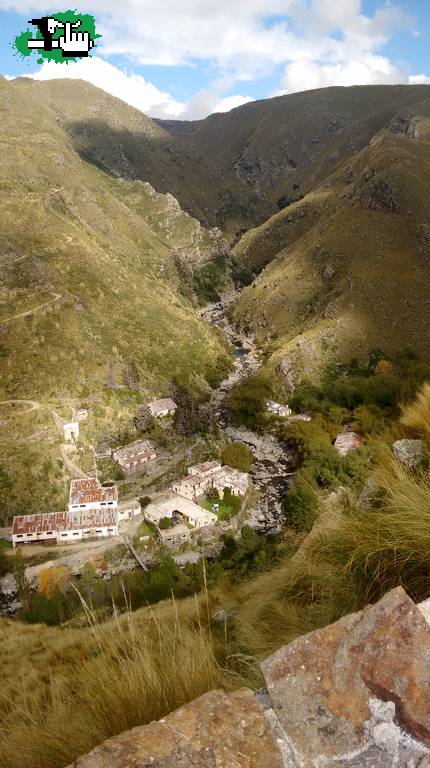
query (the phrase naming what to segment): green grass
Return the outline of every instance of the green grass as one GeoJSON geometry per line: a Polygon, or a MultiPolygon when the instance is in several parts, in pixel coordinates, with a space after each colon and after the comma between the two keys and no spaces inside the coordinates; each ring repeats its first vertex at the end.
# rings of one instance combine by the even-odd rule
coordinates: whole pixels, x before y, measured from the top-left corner
{"type": "Polygon", "coordinates": [[[150,185],[113,178],[81,159],[66,133],[40,99],[34,99],[25,84],[13,85],[0,81],[1,96],[10,99],[10,107],[0,130],[5,147],[0,164],[3,206],[0,228],[3,291],[0,305],[1,345],[0,400],[23,398],[38,401],[42,406],[37,412],[13,413],[8,405],[1,442],[3,468],[13,481],[5,516],[24,510],[31,512],[42,505],[48,511],[65,507],[68,476],[60,462],[60,436],[52,420],[52,409],[71,414],[70,405],[89,404],[90,420],[82,425],[82,439],[88,448],[105,431],[117,431],[134,415],[139,404],[151,395],[170,394],[174,377],[199,393],[209,388],[208,382],[222,378],[230,363],[230,355],[221,336],[198,316],[191,292],[200,269],[215,258],[219,272],[219,239],[150,185]],[[62,297],[54,305],[1,325],[1,320],[50,300],[53,291],[62,297]],[[178,272],[177,254],[186,255],[187,277],[178,272]],[[133,369],[137,393],[129,388],[127,371],[133,369]],[[42,158],[40,141],[48,147],[42,158]],[[34,169],[30,179],[27,168],[34,169]]]}
{"type": "Polygon", "coordinates": [[[225,521],[229,521],[235,514],[235,510],[230,506],[223,501],[219,499],[214,498],[203,502],[202,505],[204,508],[216,514],[219,520],[225,521]],[[219,509],[214,511],[213,506],[214,502],[215,503],[219,504],[219,509]]]}

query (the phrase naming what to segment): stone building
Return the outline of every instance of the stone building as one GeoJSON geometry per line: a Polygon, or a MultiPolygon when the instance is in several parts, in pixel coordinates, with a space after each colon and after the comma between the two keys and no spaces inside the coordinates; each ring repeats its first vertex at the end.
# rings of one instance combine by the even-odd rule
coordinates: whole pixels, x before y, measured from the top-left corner
{"type": "Polygon", "coordinates": [[[113,452],[113,458],[120,466],[126,474],[138,473],[148,461],[155,459],[157,455],[156,450],[152,443],[148,441],[138,440],[128,445],[120,448],[113,452]]]}

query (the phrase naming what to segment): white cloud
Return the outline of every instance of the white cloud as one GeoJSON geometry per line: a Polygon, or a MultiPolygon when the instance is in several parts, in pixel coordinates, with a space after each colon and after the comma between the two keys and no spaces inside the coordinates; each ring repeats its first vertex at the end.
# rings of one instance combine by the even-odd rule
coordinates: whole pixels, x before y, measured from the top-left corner
{"type": "Polygon", "coordinates": [[[430,84],[430,76],[428,76],[424,74],[420,74],[416,75],[410,75],[408,79],[409,84],[430,84]]]}
{"type": "Polygon", "coordinates": [[[208,115],[213,112],[224,112],[253,100],[251,97],[241,95],[225,97],[220,99],[220,93],[218,89],[200,91],[192,97],[188,103],[181,102],[172,98],[169,93],[159,90],[156,86],[144,79],[141,75],[125,72],[97,56],[83,59],[70,66],[59,67],[55,62],[45,62],[37,72],[28,76],[38,80],[45,80],[61,78],[82,79],[121,99],[132,106],[153,117],[191,119],[199,119],[208,115]]]}
{"type": "MultiPolygon", "coordinates": [[[[285,92],[336,85],[411,82],[428,82],[416,79],[426,75],[412,75],[409,79],[406,65],[404,71],[380,52],[396,28],[414,30],[414,20],[393,4],[380,0],[380,7],[372,16],[364,14],[362,0],[236,0],[164,0],[156,3],[149,0],[85,0],[85,12],[95,14],[98,30],[103,36],[97,47],[97,65],[84,62],[68,67],[67,77],[81,68],[80,76],[154,116],[173,116],[195,120],[214,111],[223,111],[250,100],[249,96],[225,96],[238,81],[244,82],[282,70],[283,74],[279,86],[285,92]],[[199,91],[186,103],[178,101],[139,75],[122,71],[100,59],[115,54],[127,57],[131,68],[147,64],[172,66],[209,64],[213,82],[199,91]]],[[[0,7],[34,13],[50,10],[43,1],[0,0],[0,7]]],[[[53,76],[45,63],[37,77],[53,76]]]]}
{"type": "Polygon", "coordinates": [[[392,65],[387,58],[379,56],[366,54],[356,59],[342,60],[334,64],[323,64],[308,60],[296,61],[286,67],[283,82],[287,93],[331,86],[366,85],[380,83],[392,84],[407,81],[406,77],[392,65]]]}
{"type": "Polygon", "coordinates": [[[171,98],[167,92],[160,91],[155,85],[146,81],[141,75],[124,72],[101,58],[94,56],[87,59],[83,59],[71,65],[61,67],[61,72],[56,62],[44,62],[39,70],[34,74],[29,76],[39,80],[57,79],[64,77],[74,79],[83,79],[111,94],[140,110],[153,116],[179,116],[184,110],[184,104],[171,98]]]}
{"type": "Polygon", "coordinates": [[[213,110],[214,112],[221,113],[227,112],[235,108],[250,102],[254,100],[252,97],[240,95],[235,95],[221,99],[215,106],[213,110]]]}

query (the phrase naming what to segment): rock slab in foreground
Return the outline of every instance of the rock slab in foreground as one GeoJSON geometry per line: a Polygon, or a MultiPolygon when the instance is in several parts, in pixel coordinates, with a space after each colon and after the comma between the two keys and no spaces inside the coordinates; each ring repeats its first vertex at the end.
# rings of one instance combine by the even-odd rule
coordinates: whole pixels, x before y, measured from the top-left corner
{"type": "Polygon", "coordinates": [[[283,762],[262,710],[247,689],[228,694],[221,691],[213,691],[202,696],[157,722],[135,728],[105,742],[86,755],[76,760],[72,768],[163,768],[282,768],[283,762]]]}
{"type": "MultiPolygon", "coordinates": [[[[385,752],[387,759],[391,748],[397,750],[403,736],[421,740],[425,753],[430,742],[430,628],[421,610],[411,601],[402,588],[397,588],[384,596],[380,602],[358,613],[350,615],[327,627],[313,632],[280,649],[262,664],[269,695],[282,727],[288,734],[298,755],[298,764],[305,766],[319,766],[355,764],[350,758],[356,753],[358,760],[357,765],[367,765],[365,752],[376,750],[381,757],[385,751],[371,739],[373,729],[380,736],[386,730],[389,749],[385,752]],[[374,720],[377,702],[392,702],[391,726],[374,720]],[[388,737],[388,732],[397,723],[398,746],[388,737]]],[[[381,764],[368,754],[373,765],[381,764]]]]}

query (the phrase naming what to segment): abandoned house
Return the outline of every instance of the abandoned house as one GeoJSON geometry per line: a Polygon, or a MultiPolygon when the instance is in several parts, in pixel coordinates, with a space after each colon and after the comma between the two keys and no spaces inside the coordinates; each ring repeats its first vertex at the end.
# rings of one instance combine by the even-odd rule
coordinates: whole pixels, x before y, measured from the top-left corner
{"type": "Polygon", "coordinates": [[[19,516],[14,517],[12,529],[12,541],[14,546],[38,542],[49,541],[56,543],[70,543],[85,539],[115,536],[118,532],[117,525],[118,514],[115,508],[104,508],[102,509],[86,509],[75,511],[70,511],[19,516]]]}
{"type": "Polygon", "coordinates": [[[363,437],[352,431],[347,429],[342,432],[338,434],[335,441],[334,446],[341,456],[347,455],[349,451],[356,449],[362,445],[364,441],[363,437]]]}
{"type": "Polygon", "coordinates": [[[187,499],[196,501],[201,497],[205,495],[211,495],[215,489],[221,496],[226,487],[230,488],[231,493],[236,496],[245,496],[249,485],[249,473],[241,472],[228,466],[222,466],[218,461],[207,461],[205,463],[193,466],[188,469],[188,476],[176,481],[172,485],[172,490],[187,499]]]}
{"type": "Polygon", "coordinates": [[[148,403],[149,410],[154,417],[164,417],[169,415],[173,415],[177,409],[177,404],[170,398],[161,398],[163,399],[154,400],[148,403]]]}
{"type": "Polygon", "coordinates": [[[282,405],[271,400],[266,401],[266,407],[268,412],[272,413],[281,417],[287,417],[291,415],[292,411],[289,405],[282,405]]]}
{"type": "Polygon", "coordinates": [[[157,525],[163,517],[174,518],[181,520],[196,528],[201,528],[206,526],[215,524],[217,521],[217,516],[211,512],[199,506],[192,501],[184,498],[178,495],[171,494],[157,499],[150,503],[143,511],[144,519],[157,525]]]}
{"type": "Polygon", "coordinates": [[[113,458],[127,474],[136,473],[140,470],[147,461],[155,459],[157,455],[156,450],[152,443],[148,441],[138,440],[128,445],[120,448],[113,452],[113,458]]]}
{"type": "Polygon", "coordinates": [[[118,504],[118,491],[115,483],[107,483],[103,485],[95,478],[85,478],[71,480],[68,508],[70,512],[86,510],[101,510],[105,508],[109,508],[116,511],[118,504]]]}
{"type": "Polygon", "coordinates": [[[179,548],[181,545],[190,540],[191,533],[189,528],[184,523],[179,523],[167,529],[158,529],[157,535],[160,543],[172,549],[179,548]]]}

